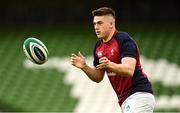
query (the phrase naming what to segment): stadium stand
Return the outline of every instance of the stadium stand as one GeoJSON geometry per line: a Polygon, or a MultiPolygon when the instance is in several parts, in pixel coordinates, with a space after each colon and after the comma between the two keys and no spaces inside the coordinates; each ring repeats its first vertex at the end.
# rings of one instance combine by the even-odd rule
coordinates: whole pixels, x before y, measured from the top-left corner
{"type": "MultiPolygon", "coordinates": [[[[83,93],[86,103],[87,104],[80,104],[80,100],[77,92],[72,95],[72,91],[76,86],[65,81],[67,72],[63,70],[62,71],[52,68],[48,69],[44,68],[40,69],[29,69],[24,67],[25,56],[22,49],[23,41],[27,38],[32,36],[41,39],[47,46],[50,53],[50,57],[57,57],[62,58],[70,56],[72,52],[78,52],[79,50],[87,56],[91,56],[95,41],[97,40],[93,30],[89,28],[79,27],[75,27],[70,30],[66,27],[58,28],[28,28],[24,29],[20,28],[2,29],[0,33],[1,38],[0,45],[0,57],[1,61],[0,70],[0,107],[1,111],[37,111],[41,112],[45,111],[52,112],[58,112],[91,111],[95,110],[100,113],[102,106],[98,106],[102,103],[110,103],[110,100],[104,100],[104,98],[111,98],[106,95],[101,98],[96,97],[102,93],[106,94],[110,88],[106,83],[102,89],[96,90],[101,85],[94,84],[93,88],[88,92],[86,92],[84,82],[81,78],[77,79],[73,79],[69,77],[77,83],[81,83],[78,90],[83,93]],[[93,104],[96,105],[90,110],[86,109],[93,104]],[[98,103],[94,103],[96,99],[98,103]]],[[[153,87],[156,97],[159,97],[167,99],[171,104],[168,109],[166,104],[157,107],[156,111],[180,111],[179,102],[176,97],[180,96],[179,72],[180,62],[180,42],[178,28],[177,26],[173,26],[169,27],[165,26],[156,26],[145,28],[142,26],[136,29],[136,27],[126,27],[125,25],[124,29],[129,32],[138,44],[141,50],[141,53],[145,58],[153,60],[154,65],[148,63],[149,60],[144,62],[142,61],[146,71],[156,78],[164,80],[167,82],[156,81],[152,77],[153,87]],[[170,75],[174,77],[178,76],[176,82],[173,82],[169,76],[162,76],[164,75],[170,75]],[[167,66],[162,65],[164,61],[167,66]],[[173,107],[174,104],[177,107],[173,107]]],[[[113,111],[113,107],[108,107],[112,105],[108,105],[103,107],[108,111],[118,112],[118,110],[113,111]]],[[[86,83],[88,82],[93,84],[89,79],[86,83]]],[[[112,106],[117,106],[114,102],[112,106]]],[[[162,98],[161,103],[165,102],[162,98]]],[[[79,76],[74,75],[75,77],[79,76]]]]}

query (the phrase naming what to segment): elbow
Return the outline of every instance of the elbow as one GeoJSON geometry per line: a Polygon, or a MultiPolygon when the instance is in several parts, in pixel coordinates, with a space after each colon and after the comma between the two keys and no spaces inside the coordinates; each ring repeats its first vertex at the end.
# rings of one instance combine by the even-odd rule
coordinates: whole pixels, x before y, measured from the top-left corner
{"type": "Polygon", "coordinates": [[[94,82],[99,83],[103,80],[99,79],[98,80],[94,80],[94,82]]]}
{"type": "Polygon", "coordinates": [[[93,82],[99,83],[102,81],[95,81],[93,82]]]}
{"type": "Polygon", "coordinates": [[[101,75],[98,75],[95,77],[93,79],[94,82],[99,83],[103,80],[104,76],[104,74],[99,74],[101,75]]]}
{"type": "Polygon", "coordinates": [[[129,69],[126,74],[131,77],[133,77],[134,73],[134,70],[133,69],[129,69]]]}
{"type": "Polygon", "coordinates": [[[134,69],[129,68],[125,68],[127,69],[122,71],[121,72],[120,74],[125,76],[126,77],[133,77],[134,73],[134,69]]]}
{"type": "Polygon", "coordinates": [[[127,76],[133,77],[134,73],[130,72],[126,74],[129,75],[127,76]]]}
{"type": "Polygon", "coordinates": [[[103,78],[97,78],[93,80],[94,82],[99,83],[101,82],[103,78]]]}
{"type": "Polygon", "coordinates": [[[124,71],[125,74],[130,77],[133,77],[135,69],[135,68],[131,66],[127,66],[124,71]]]}

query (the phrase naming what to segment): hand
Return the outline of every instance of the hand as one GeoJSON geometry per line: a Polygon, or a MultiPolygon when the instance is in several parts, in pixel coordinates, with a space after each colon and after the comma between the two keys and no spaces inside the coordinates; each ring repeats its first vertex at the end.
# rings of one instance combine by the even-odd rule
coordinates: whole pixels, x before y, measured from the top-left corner
{"type": "Polygon", "coordinates": [[[99,59],[99,63],[101,63],[95,67],[98,69],[108,68],[106,67],[108,67],[110,62],[107,57],[103,57],[99,59]]]}
{"type": "Polygon", "coordinates": [[[79,51],[78,55],[77,55],[73,53],[72,52],[71,60],[71,64],[76,67],[81,69],[86,65],[85,58],[79,51]]]}

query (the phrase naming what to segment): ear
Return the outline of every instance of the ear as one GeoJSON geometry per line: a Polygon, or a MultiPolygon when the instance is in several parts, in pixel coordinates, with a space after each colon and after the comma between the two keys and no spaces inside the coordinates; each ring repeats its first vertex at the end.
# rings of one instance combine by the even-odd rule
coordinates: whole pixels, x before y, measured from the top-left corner
{"type": "Polygon", "coordinates": [[[113,26],[113,22],[110,22],[110,27],[112,30],[113,26]]]}

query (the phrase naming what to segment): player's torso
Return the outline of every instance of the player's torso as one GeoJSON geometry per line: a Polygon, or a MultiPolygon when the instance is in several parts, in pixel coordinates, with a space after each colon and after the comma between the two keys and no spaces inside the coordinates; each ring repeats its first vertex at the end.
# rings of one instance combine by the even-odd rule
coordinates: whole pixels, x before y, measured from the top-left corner
{"type": "Polygon", "coordinates": [[[120,64],[121,62],[121,58],[122,58],[124,54],[124,50],[126,50],[128,53],[127,57],[129,55],[129,52],[132,56],[130,56],[136,59],[136,65],[133,77],[123,77],[123,75],[117,75],[117,74],[110,71],[111,70],[106,70],[108,77],[112,85],[112,86],[116,93],[118,97],[120,105],[121,105],[124,100],[130,95],[136,92],[146,92],[153,93],[152,89],[151,84],[147,78],[146,74],[144,73],[143,73],[140,62],[140,55],[139,50],[137,46],[133,40],[129,37],[127,33],[119,32],[117,32],[112,38],[109,42],[105,43],[102,40],[98,41],[97,46],[96,44],[94,54],[96,59],[95,60],[94,64],[97,65],[98,63],[98,59],[102,57],[106,57],[112,62],[120,64]],[[131,42],[131,44],[127,46],[129,47],[125,47],[122,45],[127,45],[127,40],[131,42]],[[135,49],[133,51],[132,47],[134,47],[135,45],[135,49]],[[132,54],[136,54],[134,57],[132,54]]]}
{"type": "Polygon", "coordinates": [[[119,49],[118,45],[119,47],[118,43],[115,38],[112,38],[109,42],[103,43],[105,42],[101,42],[101,43],[96,50],[96,55],[97,53],[98,58],[105,57],[106,57],[111,61],[116,63],[120,63],[120,58],[119,49]]]}
{"type": "MultiPolygon", "coordinates": [[[[121,63],[121,59],[119,49],[120,49],[119,46],[117,39],[114,36],[110,41],[106,43],[102,42],[100,44],[96,49],[96,54],[98,58],[105,57],[106,57],[112,62],[117,63],[121,63]]],[[[121,76],[116,74],[116,73],[109,71],[111,70],[106,70],[106,72],[111,83],[113,88],[115,91],[117,95],[121,95],[123,92],[128,91],[131,89],[131,77],[121,77],[121,76]]]]}

